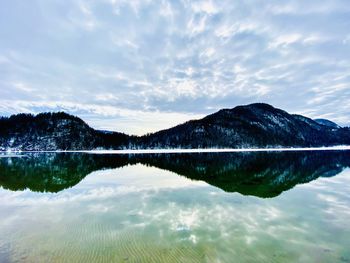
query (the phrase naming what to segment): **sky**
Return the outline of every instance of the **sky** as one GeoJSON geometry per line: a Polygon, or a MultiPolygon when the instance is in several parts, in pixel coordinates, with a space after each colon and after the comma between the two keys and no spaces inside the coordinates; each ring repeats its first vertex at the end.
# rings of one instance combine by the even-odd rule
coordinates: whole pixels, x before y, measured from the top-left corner
{"type": "Polygon", "coordinates": [[[296,0],[196,1],[182,0],[176,1],[154,0],[32,0],[2,0],[0,11],[0,115],[6,116],[20,112],[35,113],[50,111],[64,111],[79,116],[94,128],[118,131],[139,135],[170,127],[188,120],[200,118],[221,109],[257,102],[264,102],[292,113],[297,113],[313,118],[327,118],[341,125],[350,125],[350,0],[296,0]]]}

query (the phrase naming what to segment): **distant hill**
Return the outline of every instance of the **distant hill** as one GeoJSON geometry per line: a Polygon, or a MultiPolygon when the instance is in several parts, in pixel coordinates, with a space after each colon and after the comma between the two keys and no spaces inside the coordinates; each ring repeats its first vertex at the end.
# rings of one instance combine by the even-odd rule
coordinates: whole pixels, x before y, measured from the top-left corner
{"type": "Polygon", "coordinates": [[[257,103],[228,109],[224,109],[198,120],[193,120],[165,130],[143,136],[131,136],[121,133],[95,130],[79,118],[62,112],[54,113],[42,113],[35,116],[30,114],[21,114],[0,118],[0,150],[28,150],[32,151],[49,150],[77,150],[104,149],[169,148],[245,148],[268,147],[300,147],[345,145],[350,145],[350,128],[343,128],[327,120],[315,120],[299,115],[293,115],[267,104],[257,103]]]}
{"type": "Polygon", "coordinates": [[[313,120],[320,124],[333,128],[341,128],[341,126],[340,126],[334,122],[331,121],[326,119],[315,119],[313,120]]]}

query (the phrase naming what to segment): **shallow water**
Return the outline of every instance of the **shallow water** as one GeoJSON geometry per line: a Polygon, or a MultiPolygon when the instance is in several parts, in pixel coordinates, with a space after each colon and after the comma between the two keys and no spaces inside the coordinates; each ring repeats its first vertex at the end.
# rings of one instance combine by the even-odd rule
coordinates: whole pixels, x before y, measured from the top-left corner
{"type": "Polygon", "coordinates": [[[1,156],[0,161],[0,262],[350,262],[350,151],[316,152],[234,153],[222,153],[119,155],[99,155],[84,153],[34,153],[17,156],[1,156]]]}

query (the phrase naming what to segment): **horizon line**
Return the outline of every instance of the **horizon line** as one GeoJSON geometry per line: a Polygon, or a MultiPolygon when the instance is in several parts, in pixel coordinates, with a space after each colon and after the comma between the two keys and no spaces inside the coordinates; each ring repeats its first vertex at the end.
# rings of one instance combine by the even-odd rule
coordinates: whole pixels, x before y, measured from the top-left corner
{"type": "Polygon", "coordinates": [[[174,148],[164,149],[135,149],[113,150],[67,150],[45,151],[19,151],[14,150],[0,151],[0,155],[2,153],[12,154],[10,153],[78,153],[101,154],[149,154],[156,153],[154,154],[183,153],[223,153],[246,152],[281,152],[314,151],[322,151],[343,150],[345,151],[350,150],[350,145],[337,145],[339,146],[321,147],[294,147],[286,148],[288,147],[274,148],[209,148],[187,149],[178,149],[174,148]]]}

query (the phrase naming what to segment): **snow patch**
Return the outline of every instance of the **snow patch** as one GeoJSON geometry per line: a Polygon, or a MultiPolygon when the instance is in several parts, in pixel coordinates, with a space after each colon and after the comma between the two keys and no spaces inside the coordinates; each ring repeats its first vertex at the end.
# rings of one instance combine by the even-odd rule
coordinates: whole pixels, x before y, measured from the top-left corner
{"type": "Polygon", "coordinates": [[[126,150],[75,150],[59,151],[61,150],[55,151],[22,151],[23,153],[28,152],[54,152],[58,153],[62,152],[79,153],[106,154],[141,154],[164,153],[204,153],[208,152],[209,153],[216,152],[220,153],[221,152],[264,152],[297,151],[320,151],[343,150],[350,150],[350,146],[346,145],[339,145],[341,146],[323,147],[315,147],[305,148],[301,147],[293,148],[294,147],[288,148],[228,148],[209,148],[187,149],[148,149],[126,150]]]}

